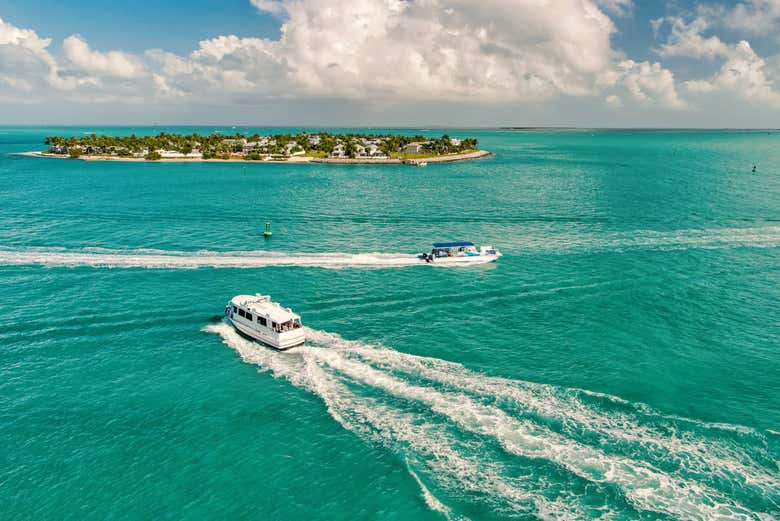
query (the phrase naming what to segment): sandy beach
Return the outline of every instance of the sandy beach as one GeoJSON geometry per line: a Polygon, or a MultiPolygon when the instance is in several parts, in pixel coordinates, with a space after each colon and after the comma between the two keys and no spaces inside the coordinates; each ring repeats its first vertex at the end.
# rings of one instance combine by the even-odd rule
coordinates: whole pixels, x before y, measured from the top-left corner
{"type": "Polygon", "coordinates": [[[413,164],[417,161],[423,161],[429,163],[440,163],[464,161],[479,159],[492,155],[492,153],[484,150],[479,150],[474,152],[463,154],[457,154],[413,159],[387,158],[380,159],[360,158],[351,159],[347,158],[319,158],[304,156],[294,156],[281,160],[274,159],[256,160],[248,160],[240,158],[220,159],[205,159],[197,157],[189,158],[166,158],[150,161],[143,158],[91,155],[83,155],[77,158],[72,158],[67,155],[33,151],[27,152],[21,152],[16,155],[60,159],[74,159],[88,161],[126,162],[157,163],[220,163],[235,162],[252,164],[263,163],[292,163],[296,164],[307,163],[332,164],[413,164]]]}

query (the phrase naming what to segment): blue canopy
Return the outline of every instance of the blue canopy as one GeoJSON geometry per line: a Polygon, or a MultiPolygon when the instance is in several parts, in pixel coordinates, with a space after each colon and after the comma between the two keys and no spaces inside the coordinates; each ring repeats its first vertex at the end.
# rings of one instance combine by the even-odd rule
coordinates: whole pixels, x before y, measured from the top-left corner
{"type": "Polygon", "coordinates": [[[464,241],[460,242],[435,243],[433,245],[434,248],[449,248],[456,247],[471,246],[475,245],[471,242],[467,242],[464,241]]]}

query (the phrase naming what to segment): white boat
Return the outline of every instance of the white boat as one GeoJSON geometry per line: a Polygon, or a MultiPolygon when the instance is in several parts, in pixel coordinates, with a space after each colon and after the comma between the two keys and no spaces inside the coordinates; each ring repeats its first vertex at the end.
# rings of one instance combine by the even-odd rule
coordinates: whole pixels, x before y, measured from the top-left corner
{"type": "Polygon", "coordinates": [[[289,308],[284,308],[279,304],[271,301],[270,296],[257,294],[255,295],[239,295],[232,298],[225,308],[225,316],[239,332],[253,339],[261,342],[279,350],[284,350],[303,345],[305,341],[305,335],[300,316],[296,314],[289,308]]]}
{"type": "Polygon", "coordinates": [[[431,264],[482,264],[496,261],[502,254],[495,248],[491,245],[487,245],[479,247],[475,246],[472,242],[460,241],[458,242],[434,243],[433,248],[430,253],[422,253],[417,257],[425,262],[431,264]]]}
{"type": "Polygon", "coordinates": [[[416,159],[408,159],[404,161],[402,161],[406,164],[413,166],[424,167],[428,165],[428,162],[424,160],[416,159]]]}

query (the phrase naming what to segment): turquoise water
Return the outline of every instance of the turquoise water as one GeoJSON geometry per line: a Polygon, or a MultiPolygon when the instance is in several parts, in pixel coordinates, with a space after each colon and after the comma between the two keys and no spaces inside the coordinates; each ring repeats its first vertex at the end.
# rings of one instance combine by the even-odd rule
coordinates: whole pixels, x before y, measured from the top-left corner
{"type": "MultiPolygon", "coordinates": [[[[780,311],[780,132],[571,131],[541,132],[447,130],[453,136],[474,136],[496,156],[481,161],[417,168],[386,166],[101,163],[24,157],[11,152],[40,149],[43,136],[104,128],[0,128],[0,501],[5,519],[525,519],[773,519],[780,516],[780,311]],[[236,293],[265,292],[302,314],[311,340],[309,347],[280,355],[244,340],[218,320],[225,302],[236,293]],[[466,268],[406,267],[407,254],[425,250],[436,239],[493,243],[506,254],[494,265],[466,268]],[[273,222],[274,237],[266,242],[261,235],[265,221],[273,222]]],[[[110,133],[155,132],[160,128],[113,128],[110,133]]]]}

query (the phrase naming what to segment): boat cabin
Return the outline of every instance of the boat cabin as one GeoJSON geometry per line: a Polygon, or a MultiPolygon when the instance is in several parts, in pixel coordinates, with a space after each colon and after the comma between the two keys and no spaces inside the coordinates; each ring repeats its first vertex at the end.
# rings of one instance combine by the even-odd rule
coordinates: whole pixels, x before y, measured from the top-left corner
{"type": "Polygon", "coordinates": [[[303,343],[305,336],[300,316],[296,314],[289,308],[284,308],[279,304],[270,300],[270,296],[266,296],[259,295],[240,295],[233,298],[227,306],[225,312],[236,328],[243,333],[279,349],[286,349],[303,343]]]}
{"type": "Polygon", "coordinates": [[[467,255],[472,255],[477,256],[479,253],[475,245],[471,242],[463,241],[457,242],[434,243],[431,253],[434,257],[447,257],[467,255]]]}
{"type": "Polygon", "coordinates": [[[283,308],[280,304],[270,301],[270,296],[256,295],[258,296],[238,296],[231,299],[232,313],[232,318],[245,323],[252,323],[258,326],[267,328],[278,333],[295,330],[302,327],[300,316],[292,312],[291,308],[283,308]]]}

